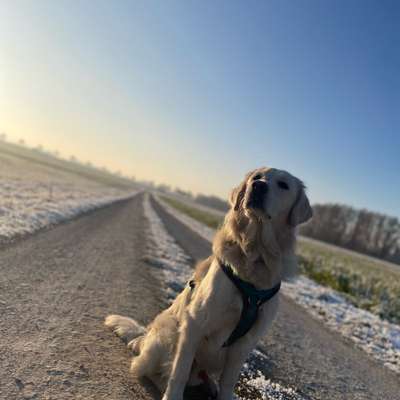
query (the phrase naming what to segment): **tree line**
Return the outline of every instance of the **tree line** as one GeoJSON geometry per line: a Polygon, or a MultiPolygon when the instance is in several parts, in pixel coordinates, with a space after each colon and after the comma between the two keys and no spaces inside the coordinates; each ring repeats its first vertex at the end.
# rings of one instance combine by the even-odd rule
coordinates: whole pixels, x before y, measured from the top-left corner
{"type": "Polygon", "coordinates": [[[318,204],[313,206],[314,215],[312,219],[300,229],[300,233],[305,236],[320,240],[389,261],[400,264],[400,223],[397,218],[363,209],[359,210],[349,206],[340,204],[318,204]]]}

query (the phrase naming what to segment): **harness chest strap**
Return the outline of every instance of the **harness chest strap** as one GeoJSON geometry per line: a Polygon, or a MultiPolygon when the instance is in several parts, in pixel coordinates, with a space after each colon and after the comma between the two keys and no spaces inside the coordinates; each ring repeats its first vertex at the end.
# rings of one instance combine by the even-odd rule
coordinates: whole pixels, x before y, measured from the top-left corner
{"type": "Polygon", "coordinates": [[[265,290],[257,290],[254,285],[241,279],[235,274],[230,266],[220,261],[219,262],[220,267],[240,292],[242,297],[243,306],[239,322],[227,340],[224,342],[223,347],[227,347],[233,344],[237,340],[246,334],[250,330],[257,320],[259,307],[276,295],[279,291],[281,286],[281,282],[269,289],[265,290]]]}

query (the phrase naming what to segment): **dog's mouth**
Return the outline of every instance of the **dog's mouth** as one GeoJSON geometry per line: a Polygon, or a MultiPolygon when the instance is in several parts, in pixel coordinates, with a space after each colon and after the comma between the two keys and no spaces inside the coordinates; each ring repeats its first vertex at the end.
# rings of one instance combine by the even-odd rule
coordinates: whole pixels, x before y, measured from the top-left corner
{"type": "Polygon", "coordinates": [[[265,207],[265,198],[267,194],[266,191],[262,191],[254,189],[249,193],[249,194],[248,198],[245,204],[246,204],[246,208],[256,213],[256,215],[262,216],[261,215],[261,214],[268,219],[271,219],[271,216],[266,212],[265,207]]]}
{"type": "Polygon", "coordinates": [[[264,208],[264,196],[260,196],[262,195],[252,193],[248,200],[246,205],[247,207],[247,208],[263,210],[264,208]]]}
{"type": "Polygon", "coordinates": [[[250,193],[249,194],[246,206],[249,208],[257,209],[260,210],[264,210],[264,203],[267,192],[268,187],[267,186],[264,182],[259,181],[257,182],[253,182],[250,193]]]}

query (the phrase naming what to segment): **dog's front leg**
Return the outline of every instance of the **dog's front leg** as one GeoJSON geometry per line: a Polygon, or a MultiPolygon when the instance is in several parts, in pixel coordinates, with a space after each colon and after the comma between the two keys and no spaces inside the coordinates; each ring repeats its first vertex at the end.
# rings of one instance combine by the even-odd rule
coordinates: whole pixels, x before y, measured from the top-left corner
{"type": "Polygon", "coordinates": [[[220,378],[219,386],[219,391],[218,400],[232,400],[234,388],[238,379],[240,371],[248,355],[254,346],[254,342],[246,341],[246,339],[242,339],[230,347],[226,358],[224,368],[220,378]]]}
{"type": "Polygon", "coordinates": [[[197,325],[194,319],[188,314],[187,314],[181,326],[175,355],[173,363],[171,375],[169,379],[167,388],[162,400],[182,400],[185,387],[190,375],[196,351],[201,338],[201,329],[197,325]]]}

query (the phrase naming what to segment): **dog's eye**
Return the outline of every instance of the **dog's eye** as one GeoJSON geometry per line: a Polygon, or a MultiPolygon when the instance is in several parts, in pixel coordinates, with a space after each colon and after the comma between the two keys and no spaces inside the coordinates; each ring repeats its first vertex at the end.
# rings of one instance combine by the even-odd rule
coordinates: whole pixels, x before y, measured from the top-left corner
{"type": "Polygon", "coordinates": [[[285,190],[289,190],[289,187],[287,183],[283,181],[278,181],[277,183],[279,187],[280,188],[285,190]]]}
{"type": "Polygon", "coordinates": [[[262,178],[262,175],[260,174],[258,174],[254,176],[253,178],[254,182],[256,180],[258,180],[262,178]]]}

